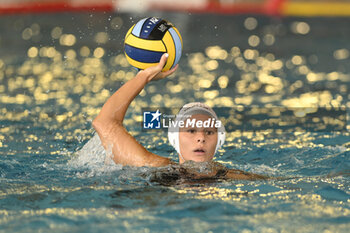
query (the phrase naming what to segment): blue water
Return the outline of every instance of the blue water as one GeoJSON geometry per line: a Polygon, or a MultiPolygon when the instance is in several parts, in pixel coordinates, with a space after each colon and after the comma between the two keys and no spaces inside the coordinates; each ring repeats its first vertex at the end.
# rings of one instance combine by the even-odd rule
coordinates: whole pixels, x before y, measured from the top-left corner
{"type": "MultiPolygon", "coordinates": [[[[263,232],[347,232],[350,227],[350,158],[349,128],[346,122],[344,130],[303,130],[288,122],[289,129],[268,128],[256,130],[228,130],[226,143],[214,159],[228,167],[279,178],[260,181],[221,181],[208,183],[165,185],[150,181],[154,170],[149,168],[122,167],[111,162],[91,127],[91,121],[109,95],[135,74],[134,70],[126,64],[122,54],[122,38],[128,28],[142,16],[98,14],[72,14],[1,16],[0,54],[0,232],[263,232]],[[75,42],[71,45],[61,35],[75,35],[75,42]],[[97,48],[103,49],[104,55],[100,56],[97,48]],[[83,48],[89,48],[89,54],[82,52],[83,48]],[[57,31],[56,27],[61,28],[61,34],[57,31]]],[[[178,27],[184,39],[184,53],[177,74],[164,80],[150,84],[129,108],[125,124],[135,137],[152,152],[177,160],[175,152],[167,142],[165,132],[142,131],[138,122],[142,107],[180,107],[183,103],[198,100],[215,106],[236,109],[257,105],[261,111],[289,106],[296,107],[349,107],[350,72],[349,59],[349,18],[292,18],[280,19],[254,16],[258,23],[256,27],[244,26],[248,16],[236,16],[169,14],[164,16],[178,27]],[[260,75],[262,72],[276,78],[275,82],[270,83],[260,75]],[[252,35],[261,38],[257,46],[256,41],[252,35]],[[271,34],[275,41],[271,45],[271,34]]],[[[227,124],[241,120],[240,114],[233,114],[227,124]]]]}

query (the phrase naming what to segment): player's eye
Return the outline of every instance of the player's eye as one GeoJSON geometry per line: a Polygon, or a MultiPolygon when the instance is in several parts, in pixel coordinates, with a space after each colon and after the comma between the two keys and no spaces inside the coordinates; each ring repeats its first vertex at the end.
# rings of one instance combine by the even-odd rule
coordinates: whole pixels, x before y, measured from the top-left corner
{"type": "Polygon", "coordinates": [[[188,129],[187,132],[192,134],[196,132],[196,130],[194,129],[188,129]]]}
{"type": "Polygon", "coordinates": [[[215,132],[213,130],[209,130],[205,132],[207,133],[205,134],[209,135],[213,135],[215,132]]]}

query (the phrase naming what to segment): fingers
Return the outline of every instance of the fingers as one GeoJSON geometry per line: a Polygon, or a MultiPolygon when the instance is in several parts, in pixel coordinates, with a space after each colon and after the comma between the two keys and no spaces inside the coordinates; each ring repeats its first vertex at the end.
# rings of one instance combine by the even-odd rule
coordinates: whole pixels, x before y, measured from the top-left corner
{"type": "Polygon", "coordinates": [[[161,57],[161,58],[158,65],[159,68],[163,69],[164,65],[165,66],[168,56],[169,56],[168,53],[164,53],[161,57]]]}
{"type": "Polygon", "coordinates": [[[178,66],[176,66],[172,69],[164,72],[160,72],[151,80],[159,80],[164,78],[174,73],[176,70],[178,66]]]}
{"type": "Polygon", "coordinates": [[[176,66],[171,69],[162,73],[166,76],[172,75],[171,74],[173,73],[177,70],[178,66],[178,65],[179,64],[175,65],[176,66]]]}
{"type": "Polygon", "coordinates": [[[178,67],[178,63],[176,66],[171,69],[167,71],[161,72],[157,75],[157,78],[160,79],[164,78],[174,73],[178,67]]]}
{"type": "Polygon", "coordinates": [[[174,73],[178,67],[178,64],[170,70],[162,72],[162,70],[164,67],[167,61],[169,55],[166,53],[164,53],[161,58],[159,62],[156,66],[152,66],[148,68],[146,68],[143,72],[147,74],[148,78],[147,79],[149,83],[152,80],[157,80],[162,79],[174,73]]]}

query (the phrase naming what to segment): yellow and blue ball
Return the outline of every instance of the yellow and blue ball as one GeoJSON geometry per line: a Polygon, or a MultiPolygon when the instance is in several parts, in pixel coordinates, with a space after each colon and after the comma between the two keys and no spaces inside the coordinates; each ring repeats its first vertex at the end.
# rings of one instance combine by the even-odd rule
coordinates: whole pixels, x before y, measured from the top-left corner
{"type": "Polygon", "coordinates": [[[181,36],[178,30],[169,22],[163,19],[154,17],[150,17],[141,20],[132,26],[126,34],[124,44],[126,57],[129,63],[136,68],[142,70],[157,64],[160,60],[161,56],[165,53],[170,54],[162,71],[166,71],[174,67],[179,61],[181,57],[183,44],[181,36]]]}

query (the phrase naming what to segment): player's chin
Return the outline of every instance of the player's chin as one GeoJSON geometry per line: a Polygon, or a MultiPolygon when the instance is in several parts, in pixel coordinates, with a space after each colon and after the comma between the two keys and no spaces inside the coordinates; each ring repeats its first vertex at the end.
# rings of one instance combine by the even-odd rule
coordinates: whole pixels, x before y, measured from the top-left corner
{"type": "Polygon", "coordinates": [[[196,162],[207,162],[212,160],[212,156],[208,156],[207,154],[197,154],[199,153],[195,154],[196,155],[192,156],[192,160],[196,162]]]}

